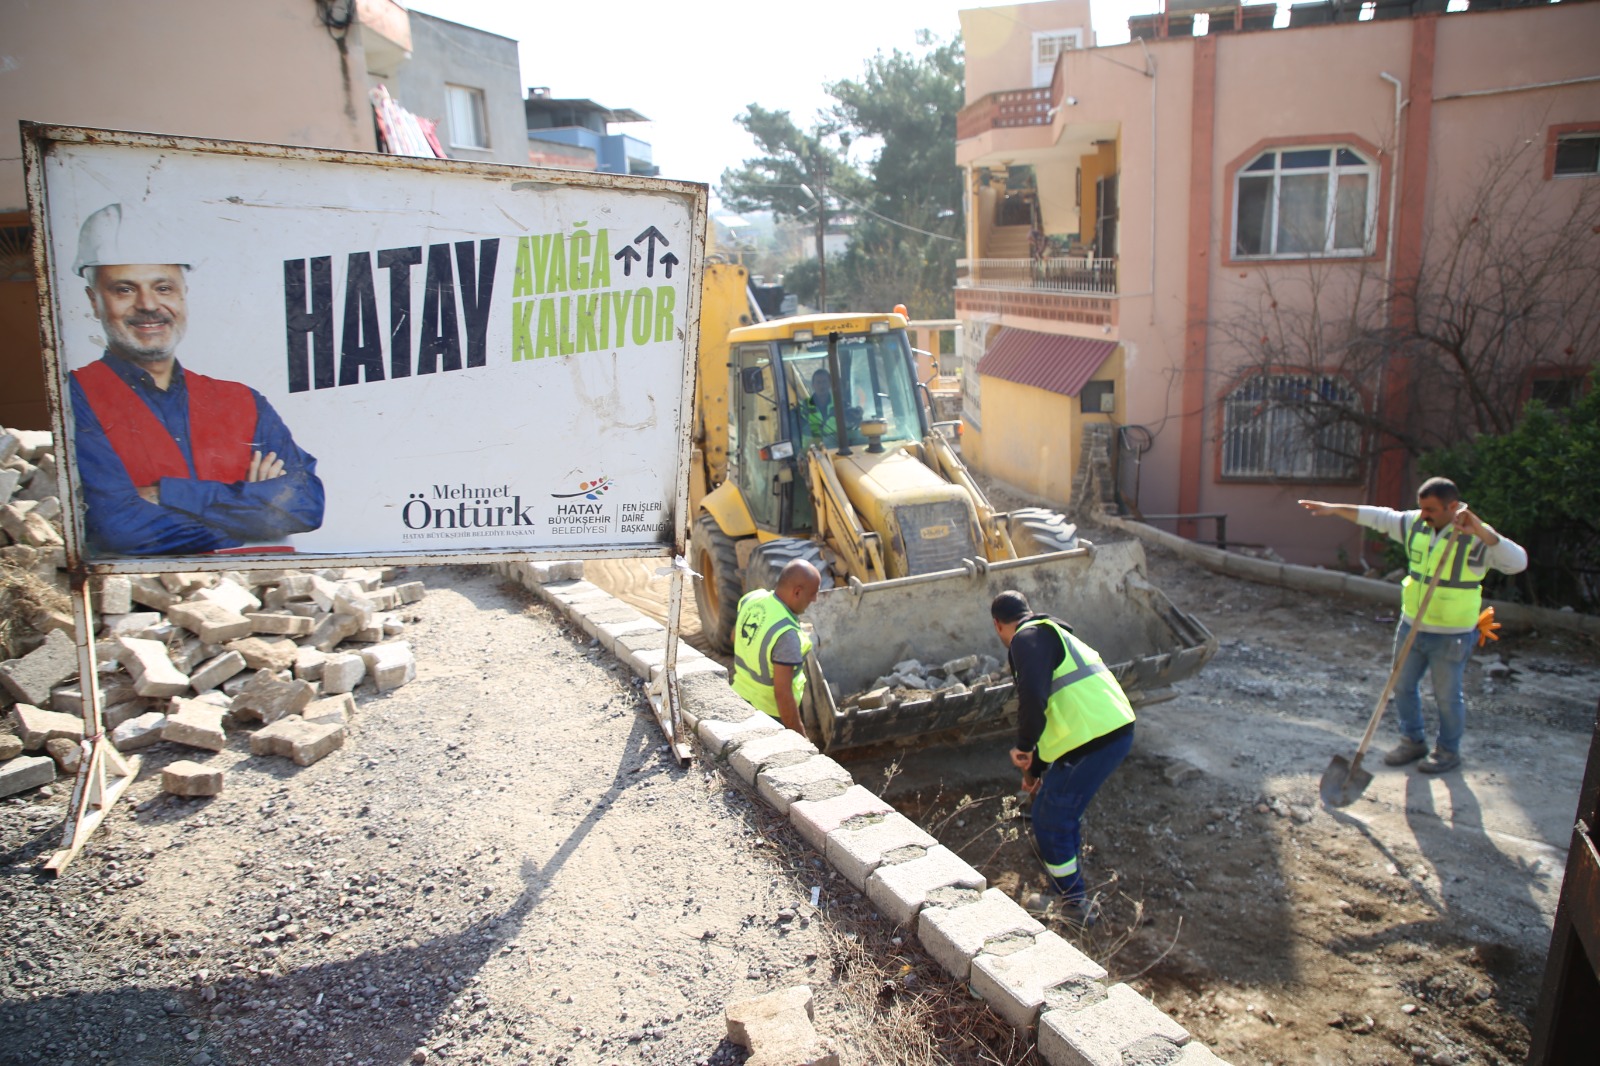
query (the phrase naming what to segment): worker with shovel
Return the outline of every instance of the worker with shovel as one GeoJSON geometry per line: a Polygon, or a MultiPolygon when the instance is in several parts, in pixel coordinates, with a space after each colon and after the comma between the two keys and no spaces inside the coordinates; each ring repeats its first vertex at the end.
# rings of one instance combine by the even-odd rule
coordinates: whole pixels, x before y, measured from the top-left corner
{"type": "Polygon", "coordinates": [[[1092,925],[1097,917],[1094,901],[1088,897],[1080,865],[1080,820],[1097,791],[1127,756],[1133,740],[1135,715],[1125,694],[1096,651],[1073,634],[1071,627],[1044,614],[1034,614],[1022,592],[1004,591],[992,600],[991,614],[996,633],[1007,648],[1018,697],[1018,740],[1010,754],[1013,764],[1023,772],[1022,788],[1033,795],[1031,819],[1037,849],[1054,889],[1062,895],[1068,916],[1084,925],[1092,925]]]}
{"type": "Polygon", "coordinates": [[[1462,682],[1480,620],[1482,580],[1490,569],[1513,575],[1527,569],[1527,551],[1486,524],[1461,501],[1458,486],[1447,478],[1433,477],[1418,488],[1418,509],[1400,512],[1386,507],[1298,501],[1313,516],[1335,515],[1384,534],[1405,547],[1408,561],[1402,588],[1401,616],[1395,636],[1396,654],[1391,676],[1402,741],[1384,756],[1385,764],[1397,767],[1421,759],[1419,770],[1433,775],[1458,768],[1465,723],[1465,705],[1462,682]],[[1421,705],[1420,684],[1424,672],[1430,674],[1440,718],[1437,741],[1429,754],[1421,705]]]}

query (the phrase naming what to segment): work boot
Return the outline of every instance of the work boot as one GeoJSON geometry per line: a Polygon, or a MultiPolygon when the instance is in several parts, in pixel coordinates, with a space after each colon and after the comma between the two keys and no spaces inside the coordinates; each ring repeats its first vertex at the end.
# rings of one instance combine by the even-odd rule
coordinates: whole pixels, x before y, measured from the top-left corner
{"type": "Polygon", "coordinates": [[[1070,922],[1084,929],[1092,928],[1098,921],[1101,909],[1097,898],[1086,898],[1074,901],[1063,901],[1060,915],[1070,922]]]}
{"type": "Polygon", "coordinates": [[[1429,750],[1426,743],[1403,737],[1398,745],[1390,750],[1384,755],[1383,762],[1389,766],[1402,766],[1422,758],[1428,754],[1429,750]]]}
{"type": "Polygon", "coordinates": [[[1420,772],[1428,774],[1440,774],[1456,769],[1460,764],[1459,753],[1441,748],[1437,748],[1419,764],[1418,768],[1420,772]]]}

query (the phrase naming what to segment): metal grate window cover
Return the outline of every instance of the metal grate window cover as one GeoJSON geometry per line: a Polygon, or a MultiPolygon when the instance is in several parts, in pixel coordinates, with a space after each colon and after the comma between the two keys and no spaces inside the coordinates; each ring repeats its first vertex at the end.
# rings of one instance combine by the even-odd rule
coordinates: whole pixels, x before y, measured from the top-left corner
{"type": "Polygon", "coordinates": [[[1258,375],[1240,385],[1224,399],[1221,477],[1239,479],[1278,479],[1348,481],[1359,477],[1362,433],[1347,415],[1360,412],[1360,395],[1342,378],[1324,375],[1258,375]]]}

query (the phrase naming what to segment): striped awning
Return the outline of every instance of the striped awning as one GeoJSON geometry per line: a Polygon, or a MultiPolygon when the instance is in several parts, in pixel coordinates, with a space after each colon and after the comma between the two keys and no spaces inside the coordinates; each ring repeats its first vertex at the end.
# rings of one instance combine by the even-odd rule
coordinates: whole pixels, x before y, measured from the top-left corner
{"type": "Polygon", "coordinates": [[[1117,342],[1048,334],[1013,328],[1003,328],[978,363],[977,374],[1035,387],[1067,396],[1076,396],[1117,347],[1117,342]]]}

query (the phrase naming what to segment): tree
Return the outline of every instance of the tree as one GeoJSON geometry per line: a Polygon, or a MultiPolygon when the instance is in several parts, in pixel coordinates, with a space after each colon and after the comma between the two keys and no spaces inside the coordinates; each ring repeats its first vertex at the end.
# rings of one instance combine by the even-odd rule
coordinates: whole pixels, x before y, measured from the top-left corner
{"type": "Polygon", "coordinates": [[[841,266],[863,308],[884,308],[904,301],[917,317],[951,317],[956,262],[962,243],[963,179],[955,159],[956,117],[962,105],[964,68],[960,40],[942,43],[929,31],[921,30],[915,40],[924,51],[919,55],[895,50],[869,59],[861,79],[837,81],[826,88],[839,103],[832,112],[837,120],[861,136],[879,139],[882,146],[870,164],[870,199],[861,208],[854,238],[841,266]]]}
{"type": "Polygon", "coordinates": [[[1519,423],[1505,434],[1482,434],[1471,441],[1424,455],[1420,466],[1427,474],[1451,477],[1475,510],[1494,517],[1494,527],[1529,550],[1530,569],[1516,579],[1501,579],[1501,583],[1516,583],[1530,601],[1593,610],[1600,605],[1600,375],[1592,375],[1586,392],[1570,410],[1554,411],[1537,401],[1528,404],[1519,423]]]}
{"type": "Polygon", "coordinates": [[[816,122],[809,131],[802,131],[785,111],[772,111],[753,103],[735,120],[751,134],[763,154],[723,173],[719,192],[724,202],[735,211],[770,209],[778,220],[809,218],[814,226],[818,272],[818,306],[824,308],[827,294],[824,241],[831,208],[830,199],[842,187],[857,191],[863,179],[847,158],[849,138],[834,122],[816,122]]]}
{"type": "Polygon", "coordinates": [[[851,309],[882,310],[902,301],[922,316],[946,317],[953,312],[955,261],[960,249],[962,186],[955,160],[955,117],[961,106],[963,69],[959,40],[943,44],[925,30],[916,35],[924,54],[880,52],[867,62],[861,80],[843,80],[826,86],[837,102],[809,131],[802,131],[784,111],[769,111],[753,103],[737,120],[753,135],[764,154],[724,172],[719,193],[733,210],[770,209],[780,218],[811,219],[817,233],[817,307],[824,307],[831,272],[851,309]],[[834,260],[824,260],[821,241],[829,215],[850,212],[855,221],[850,249],[834,260]],[[864,141],[881,142],[864,175],[848,161],[849,147],[864,141]]]}

